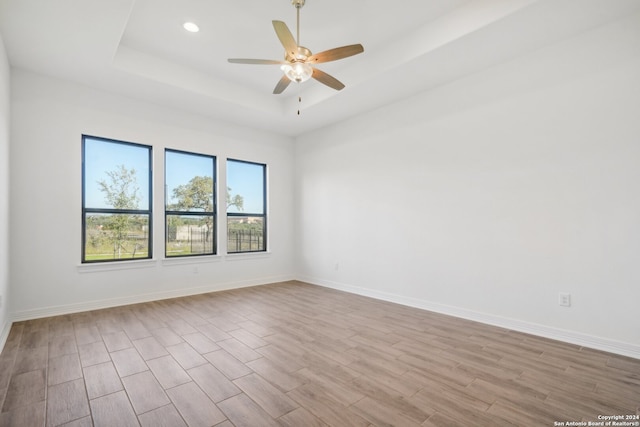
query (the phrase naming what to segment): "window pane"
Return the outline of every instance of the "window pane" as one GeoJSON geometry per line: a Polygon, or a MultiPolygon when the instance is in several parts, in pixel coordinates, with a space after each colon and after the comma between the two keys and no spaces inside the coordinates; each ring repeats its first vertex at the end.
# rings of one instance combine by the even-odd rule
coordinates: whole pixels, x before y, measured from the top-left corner
{"type": "Polygon", "coordinates": [[[170,211],[209,212],[214,212],[214,157],[167,150],[165,160],[166,209],[170,211]]]}
{"type": "Polygon", "coordinates": [[[145,258],[149,256],[148,250],[149,234],[149,215],[115,214],[101,214],[87,213],[85,217],[85,261],[108,260],[116,260],[140,258],[145,258]]]}
{"type": "Polygon", "coordinates": [[[83,222],[82,249],[82,262],[112,261],[152,257],[151,234],[151,147],[142,145],[82,135],[82,179],[83,198],[82,213],[83,222]]]}
{"type": "Polygon", "coordinates": [[[228,160],[227,165],[227,212],[232,213],[242,213],[265,214],[265,165],[232,160],[228,160]]]}
{"type": "Polygon", "coordinates": [[[166,254],[167,257],[174,256],[180,256],[210,254],[214,254],[214,235],[215,225],[213,216],[173,215],[167,215],[166,220],[167,224],[166,237],[167,235],[166,254]]]}
{"type": "Polygon", "coordinates": [[[215,157],[206,155],[170,150],[165,150],[165,194],[166,230],[165,253],[167,257],[213,254],[216,250],[215,217],[215,157]],[[180,212],[191,213],[203,213],[202,215],[182,214],[180,212]]]}
{"type": "Polygon", "coordinates": [[[228,217],[228,233],[227,250],[229,253],[255,251],[262,251],[266,250],[265,246],[264,231],[264,217],[240,216],[228,217]]]}
{"type": "Polygon", "coordinates": [[[150,147],[141,146],[127,143],[123,143],[88,137],[84,137],[84,193],[85,207],[95,209],[125,209],[150,210],[149,191],[149,174],[150,170],[149,159],[150,147]]]}

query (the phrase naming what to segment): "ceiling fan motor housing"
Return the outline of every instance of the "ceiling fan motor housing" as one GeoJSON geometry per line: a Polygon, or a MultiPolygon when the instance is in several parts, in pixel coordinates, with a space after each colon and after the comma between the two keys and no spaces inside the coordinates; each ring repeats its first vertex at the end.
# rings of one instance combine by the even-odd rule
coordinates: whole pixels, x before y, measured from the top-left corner
{"type": "Polygon", "coordinates": [[[312,56],[312,52],[308,49],[302,46],[298,46],[297,49],[297,53],[294,58],[288,53],[286,53],[285,58],[286,61],[291,62],[302,62],[306,61],[308,57],[312,56]]]}

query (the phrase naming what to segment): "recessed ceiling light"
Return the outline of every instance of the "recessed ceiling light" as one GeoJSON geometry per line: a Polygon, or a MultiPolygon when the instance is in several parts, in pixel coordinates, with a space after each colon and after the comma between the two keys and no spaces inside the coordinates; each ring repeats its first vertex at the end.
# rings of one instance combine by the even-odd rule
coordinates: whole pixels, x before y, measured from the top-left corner
{"type": "Polygon", "coordinates": [[[186,22],[183,24],[183,28],[188,31],[194,33],[199,31],[199,28],[195,23],[191,22],[186,22]]]}

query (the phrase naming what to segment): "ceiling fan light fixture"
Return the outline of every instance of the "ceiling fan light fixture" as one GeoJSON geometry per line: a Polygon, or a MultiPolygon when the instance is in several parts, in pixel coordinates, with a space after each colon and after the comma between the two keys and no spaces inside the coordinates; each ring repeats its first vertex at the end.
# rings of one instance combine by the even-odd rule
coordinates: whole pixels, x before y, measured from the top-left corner
{"type": "Polygon", "coordinates": [[[295,63],[285,64],[281,66],[282,72],[283,70],[285,74],[291,81],[299,83],[304,82],[308,80],[312,77],[313,71],[312,67],[306,63],[300,62],[293,62],[295,63]]]}

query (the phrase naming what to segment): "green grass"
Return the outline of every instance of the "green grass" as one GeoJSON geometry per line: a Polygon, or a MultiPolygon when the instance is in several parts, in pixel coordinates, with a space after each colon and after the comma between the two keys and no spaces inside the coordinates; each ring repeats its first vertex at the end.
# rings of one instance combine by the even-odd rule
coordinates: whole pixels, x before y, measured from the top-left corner
{"type": "Polygon", "coordinates": [[[94,253],[96,254],[88,253],[85,256],[85,261],[112,260],[122,260],[133,259],[148,258],[148,251],[138,251],[133,258],[131,253],[121,254],[120,258],[114,257],[113,253],[94,253]]]}

